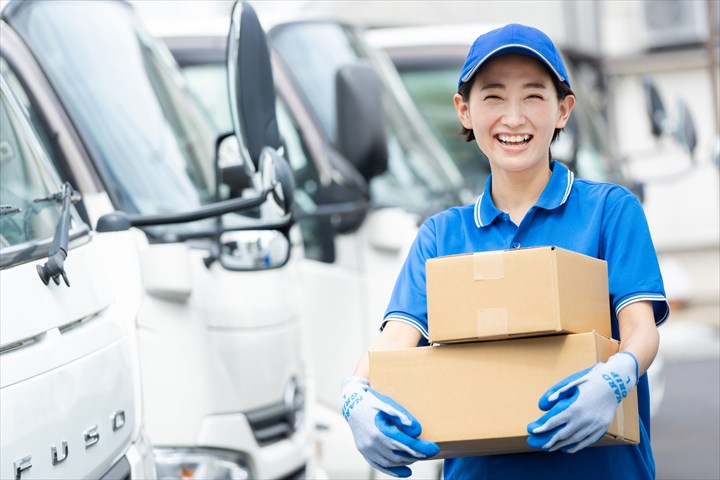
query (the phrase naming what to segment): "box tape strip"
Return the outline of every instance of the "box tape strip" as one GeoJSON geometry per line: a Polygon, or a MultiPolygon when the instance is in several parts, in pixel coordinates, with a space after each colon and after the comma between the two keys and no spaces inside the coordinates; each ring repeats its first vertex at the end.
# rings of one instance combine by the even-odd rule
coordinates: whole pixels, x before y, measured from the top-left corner
{"type": "Polygon", "coordinates": [[[492,252],[475,252],[473,255],[474,280],[488,280],[503,279],[505,276],[504,261],[504,252],[490,251],[492,252]]]}
{"type": "Polygon", "coordinates": [[[508,335],[508,313],[507,308],[490,308],[488,309],[478,309],[476,317],[477,319],[477,331],[476,335],[479,337],[498,335],[508,335]]]}

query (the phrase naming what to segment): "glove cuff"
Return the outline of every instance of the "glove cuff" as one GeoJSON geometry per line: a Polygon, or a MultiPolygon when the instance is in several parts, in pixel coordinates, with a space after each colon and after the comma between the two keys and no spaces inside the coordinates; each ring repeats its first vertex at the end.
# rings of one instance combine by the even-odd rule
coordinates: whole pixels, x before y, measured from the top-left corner
{"type": "Polygon", "coordinates": [[[344,379],[341,385],[341,394],[344,396],[349,393],[357,391],[365,391],[369,389],[369,380],[363,377],[359,376],[351,376],[344,379]]]}
{"type": "Polygon", "coordinates": [[[639,376],[639,364],[635,356],[630,351],[621,351],[609,358],[607,363],[613,367],[616,371],[632,378],[633,380],[633,385],[637,384],[639,376]]]}
{"type": "Polygon", "coordinates": [[[638,384],[638,363],[634,355],[628,351],[623,351],[611,356],[606,363],[604,369],[606,372],[603,376],[611,387],[615,390],[618,403],[638,384]]]}
{"type": "Polygon", "coordinates": [[[357,376],[351,376],[344,380],[341,385],[341,410],[344,418],[348,421],[352,410],[357,403],[362,399],[363,393],[369,389],[369,380],[363,377],[357,376]]]}

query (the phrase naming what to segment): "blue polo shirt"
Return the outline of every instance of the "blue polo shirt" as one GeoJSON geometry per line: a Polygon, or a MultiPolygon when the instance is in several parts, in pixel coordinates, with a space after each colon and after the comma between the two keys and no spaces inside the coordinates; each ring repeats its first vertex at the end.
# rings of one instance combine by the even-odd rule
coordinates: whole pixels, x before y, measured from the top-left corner
{"type": "MultiPolygon", "coordinates": [[[[421,226],[396,282],[383,322],[398,321],[410,324],[421,332],[428,343],[425,263],[429,258],[465,253],[543,246],[555,246],[607,261],[609,294],[613,338],[619,339],[617,313],[626,306],[636,301],[652,301],[656,324],[660,325],[667,319],[669,312],[658,262],[643,209],[637,198],[624,187],[574,178],[574,174],[561,163],[553,161],[551,178],[535,205],[529,210],[519,225],[513,223],[508,214],[497,209],[492,200],[492,175],[488,178],[484,192],[474,204],[450,208],[431,217],[421,226]]],[[[655,468],[650,443],[649,395],[647,377],[643,374],[637,386],[639,404],[641,443],[637,445],[586,448],[574,454],[541,451],[530,453],[449,459],[445,461],[445,479],[563,479],[596,479],[655,478],[655,468]]]]}

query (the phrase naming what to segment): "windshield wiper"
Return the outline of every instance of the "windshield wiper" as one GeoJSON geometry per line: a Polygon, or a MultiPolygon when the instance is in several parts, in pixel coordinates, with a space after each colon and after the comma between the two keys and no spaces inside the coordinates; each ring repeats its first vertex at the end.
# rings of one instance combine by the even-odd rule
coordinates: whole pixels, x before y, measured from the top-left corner
{"type": "Polygon", "coordinates": [[[21,208],[14,205],[0,205],[0,215],[2,215],[13,214],[22,212],[21,208]]]}
{"type": "Polygon", "coordinates": [[[64,269],[64,262],[67,256],[68,245],[69,241],[70,220],[70,209],[72,198],[74,191],[69,182],[65,182],[61,187],[60,191],[47,197],[33,200],[36,202],[49,201],[61,202],[61,213],[56,228],[50,248],[47,261],[43,266],[37,265],[38,274],[45,285],[49,284],[50,278],[54,281],[56,285],[60,285],[60,276],[69,288],[70,284],[64,269]]]}

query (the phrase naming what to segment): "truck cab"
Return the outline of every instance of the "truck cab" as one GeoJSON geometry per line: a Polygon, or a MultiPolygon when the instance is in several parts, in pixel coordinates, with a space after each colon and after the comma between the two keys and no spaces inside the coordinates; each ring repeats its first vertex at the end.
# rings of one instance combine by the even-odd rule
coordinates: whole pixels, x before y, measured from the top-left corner
{"type": "MultiPolygon", "coordinates": [[[[330,19],[260,17],[271,47],[274,80],[278,92],[277,115],[279,129],[296,182],[296,217],[302,229],[305,257],[301,268],[309,320],[313,333],[310,340],[318,398],[318,429],[324,470],[333,478],[375,478],[381,474],[371,469],[354,447],[352,435],[339,411],[339,387],[343,379],[354,371],[358,360],[377,333],[396,277],[422,220],[446,207],[472,201],[457,169],[415,110],[398,77],[380,66],[358,30],[352,25],[330,19]]],[[[199,20],[183,32],[178,25],[157,25],[155,31],[163,38],[181,67],[200,104],[212,115],[217,130],[227,131],[229,116],[222,99],[223,91],[217,88],[223,77],[224,40],[214,31],[215,22],[208,22],[208,31],[198,32],[199,20]]],[[[416,476],[439,479],[441,462],[420,462],[412,467],[416,476]]]]}
{"type": "Polygon", "coordinates": [[[133,232],[98,234],[89,227],[73,204],[80,198],[70,185],[63,182],[4,76],[0,75],[0,336],[0,476],[4,478],[87,479],[110,478],[155,479],[152,448],[145,430],[134,323],[141,304],[140,265],[133,232]]]}
{"type": "MultiPolygon", "coordinates": [[[[297,478],[313,475],[313,441],[307,418],[313,391],[307,380],[304,318],[301,316],[297,258],[303,256],[297,228],[292,225],[292,179],[284,174],[287,165],[266,131],[258,133],[248,129],[219,137],[190,100],[179,73],[165,48],[147,32],[130,4],[123,2],[10,2],[2,13],[3,40],[0,50],[5,68],[24,92],[25,107],[58,167],[83,197],[78,213],[96,231],[135,231],[143,296],[135,323],[147,432],[153,443],[159,478],[297,478]]],[[[254,70],[238,64],[235,71],[255,71],[265,61],[253,11],[238,3],[233,40],[237,49],[244,53],[236,62],[252,62],[254,70]],[[237,48],[243,42],[255,42],[252,49],[237,48]]],[[[274,113],[263,111],[263,104],[246,106],[247,100],[275,94],[253,90],[252,81],[273,85],[261,78],[243,76],[243,95],[233,109],[246,117],[235,124],[250,125],[267,120],[271,126],[274,113]]]]}

